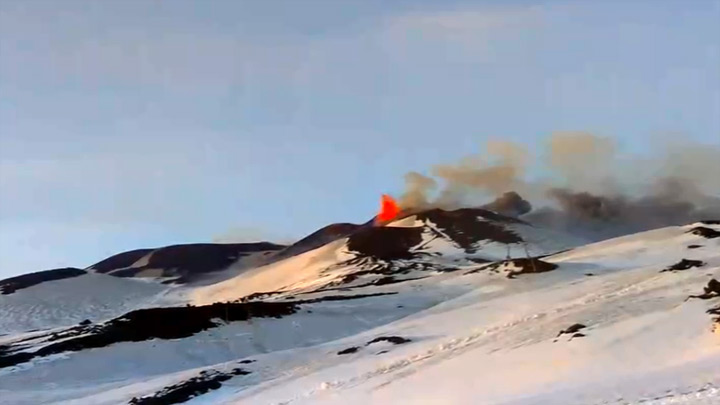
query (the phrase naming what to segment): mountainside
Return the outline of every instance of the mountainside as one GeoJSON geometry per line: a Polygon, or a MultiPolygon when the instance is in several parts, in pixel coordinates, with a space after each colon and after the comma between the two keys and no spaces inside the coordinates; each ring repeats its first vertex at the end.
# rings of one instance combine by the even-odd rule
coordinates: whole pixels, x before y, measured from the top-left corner
{"type": "Polygon", "coordinates": [[[340,224],[325,228],[289,247],[274,245],[193,245],[123,252],[83,270],[74,269],[38,276],[28,275],[0,281],[0,288],[14,291],[0,296],[0,396],[4,403],[149,404],[191,403],[222,404],[423,403],[466,404],[711,404],[720,402],[720,222],[713,221],[659,229],[592,244],[483,209],[437,210],[417,213],[380,226],[340,224]]]}

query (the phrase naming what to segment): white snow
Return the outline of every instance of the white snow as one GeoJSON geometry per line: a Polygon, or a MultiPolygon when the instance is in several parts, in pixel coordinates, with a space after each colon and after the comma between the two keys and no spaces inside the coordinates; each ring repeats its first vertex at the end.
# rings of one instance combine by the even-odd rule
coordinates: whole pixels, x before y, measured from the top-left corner
{"type": "Polygon", "coordinates": [[[115,277],[102,274],[91,273],[77,277],[45,282],[20,290],[8,295],[0,295],[0,334],[8,334],[37,329],[45,329],[72,325],[87,319],[94,321],[105,320],[144,306],[153,305],[163,301],[163,293],[168,291],[168,287],[160,284],[143,282],[136,279],[115,277]]]}
{"type": "MultiPolygon", "coordinates": [[[[483,272],[428,273],[422,280],[336,292],[345,295],[393,292],[398,294],[343,301],[328,301],[301,305],[299,313],[278,319],[258,319],[216,327],[186,339],[125,343],[58,356],[8,370],[0,378],[0,397],[10,404],[35,404],[56,402],[106,404],[125,403],[134,396],[151,395],[162,388],[193,377],[203,369],[222,370],[238,366],[237,361],[250,358],[256,362],[240,366],[252,373],[225,381],[221,389],[194,398],[189,404],[559,404],[720,404],[720,335],[711,332],[712,317],[704,311],[720,304],[720,299],[685,301],[687,295],[698,294],[711,278],[720,278],[720,238],[710,239],[686,233],[697,224],[681,227],[671,227],[587,245],[542,259],[559,265],[558,270],[508,279],[502,274],[483,272]],[[659,272],[684,258],[704,261],[705,266],[677,272],[659,272]],[[396,336],[412,340],[407,344],[367,343],[379,337],[396,336]],[[575,323],[585,324],[581,337],[557,333],[575,323]],[[357,351],[339,356],[337,352],[356,346],[357,351]],[[686,248],[690,244],[703,245],[695,250],[686,248]]],[[[296,257],[242,272],[235,278],[190,291],[196,304],[230,300],[261,291],[307,292],[352,270],[349,265],[333,266],[353,257],[342,240],[296,257]]],[[[537,229],[533,246],[565,245],[537,229]]],[[[71,290],[74,278],[46,285],[71,290]]],[[[0,312],[0,320],[9,325],[18,312],[0,312]]],[[[429,248],[447,255],[456,253],[446,244],[429,248]]],[[[157,299],[158,290],[137,293],[145,300],[157,299]]],[[[305,294],[295,299],[322,297],[328,293],[305,294]]],[[[124,302],[126,295],[120,294],[107,302],[124,302]]]]}

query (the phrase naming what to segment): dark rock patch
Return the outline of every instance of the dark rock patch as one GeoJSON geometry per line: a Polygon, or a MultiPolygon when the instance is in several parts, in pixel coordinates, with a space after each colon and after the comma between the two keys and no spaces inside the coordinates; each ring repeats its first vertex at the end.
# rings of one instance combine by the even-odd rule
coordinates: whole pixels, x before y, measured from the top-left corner
{"type": "Polygon", "coordinates": [[[282,291],[272,291],[270,292],[259,292],[253,293],[241,298],[240,301],[243,302],[248,302],[257,300],[264,299],[277,295],[281,294],[284,292],[282,291]]]}
{"type": "Polygon", "coordinates": [[[225,373],[217,371],[203,371],[198,376],[174,385],[166,387],[153,395],[139,398],[132,398],[129,403],[131,405],[166,405],[182,403],[213,390],[219,389],[222,385],[222,382],[226,381],[236,376],[249,374],[251,373],[240,368],[236,368],[229,372],[225,373]]]}
{"type": "Polygon", "coordinates": [[[575,338],[579,338],[586,337],[586,335],[582,333],[576,333],[572,335],[570,339],[571,340],[575,338]]]}
{"type": "Polygon", "coordinates": [[[294,313],[298,308],[296,304],[291,302],[253,302],[249,303],[218,303],[202,306],[155,308],[137,310],[99,325],[73,327],[64,331],[53,333],[45,342],[54,342],[31,353],[22,352],[0,354],[0,368],[7,367],[26,362],[37,357],[43,357],[54,354],[79,351],[87,349],[104,347],[121,342],[136,342],[154,339],[175,339],[189,337],[201,331],[220,326],[214,320],[221,319],[227,321],[245,321],[251,318],[279,318],[294,313]]]}
{"type": "Polygon", "coordinates": [[[511,279],[515,278],[518,275],[524,274],[548,272],[557,269],[558,265],[541,260],[537,258],[517,258],[508,260],[496,262],[492,265],[473,270],[467,273],[468,274],[477,272],[482,270],[486,270],[498,272],[503,267],[507,267],[512,266],[520,270],[512,270],[507,273],[507,277],[511,279]]]}
{"type": "Polygon", "coordinates": [[[90,268],[95,270],[99,273],[106,273],[115,270],[129,267],[155,249],[139,249],[120,253],[105,259],[91,266],[90,268]]]}
{"type": "Polygon", "coordinates": [[[667,268],[662,270],[661,272],[670,272],[681,271],[689,269],[695,267],[701,267],[705,265],[705,263],[701,261],[697,260],[682,259],[682,260],[672,265],[667,268]]]}
{"type": "Polygon", "coordinates": [[[585,273],[584,275],[590,277],[595,275],[592,273],[585,273]]]}
{"type": "Polygon", "coordinates": [[[702,220],[701,223],[708,225],[720,225],[720,220],[702,220]]]}
{"type": "Polygon", "coordinates": [[[82,321],[77,325],[83,326],[87,326],[92,324],[92,321],[88,320],[90,319],[86,319],[82,321]]]}
{"type": "MultiPolygon", "coordinates": [[[[713,308],[712,308],[706,311],[708,314],[715,315],[720,315],[720,306],[718,306],[713,308]]],[[[718,322],[717,318],[716,321],[717,322],[718,322]]]]}
{"type": "Polygon", "coordinates": [[[174,245],[156,249],[141,249],[123,253],[110,257],[90,267],[100,272],[109,274],[117,277],[134,277],[145,269],[163,269],[162,277],[171,277],[175,279],[163,281],[167,284],[183,284],[191,281],[205,273],[213,272],[225,269],[241,257],[263,251],[277,251],[286,247],[268,242],[259,242],[255,243],[222,244],[216,243],[174,245]],[[140,259],[150,254],[148,262],[141,266],[130,267],[140,259]]]}
{"type": "Polygon", "coordinates": [[[504,224],[525,222],[501,215],[488,210],[467,208],[451,211],[447,211],[439,209],[434,209],[417,214],[418,219],[430,221],[436,225],[438,229],[451,238],[454,242],[468,253],[475,253],[477,249],[476,244],[481,241],[493,241],[506,244],[520,243],[523,239],[514,232],[505,228],[504,224]]]}
{"type": "Polygon", "coordinates": [[[303,304],[316,303],[326,301],[338,301],[359,299],[389,295],[394,295],[398,292],[386,292],[384,293],[361,294],[351,295],[346,295],[328,296],[305,300],[290,302],[296,304],[303,304]]]}
{"type": "Polygon", "coordinates": [[[5,295],[10,294],[22,289],[37,285],[44,282],[77,277],[88,273],[84,270],[76,268],[62,268],[60,269],[56,269],[36,272],[0,280],[0,293],[5,295]]]}
{"type": "Polygon", "coordinates": [[[177,245],[157,249],[149,259],[148,264],[143,268],[160,268],[173,270],[171,274],[164,274],[167,276],[178,275],[187,277],[200,273],[212,272],[224,269],[241,257],[260,251],[271,251],[281,249],[283,246],[267,242],[260,242],[256,243],[226,244],[199,244],[177,245]]]}
{"type": "Polygon", "coordinates": [[[382,293],[330,296],[298,301],[216,303],[209,305],[139,309],[101,324],[73,327],[46,335],[26,339],[35,340],[36,344],[51,343],[31,352],[19,352],[28,345],[5,345],[0,352],[0,368],[8,367],[27,362],[33,359],[61,353],[81,351],[86,349],[99,348],[122,342],[137,342],[155,339],[175,339],[186,338],[204,330],[220,326],[225,322],[246,321],[252,318],[280,318],[297,312],[300,304],[309,304],[328,301],[342,301],[397,294],[395,291],[382,293]]]}
{"type": "MultiPolygon", "coordinates": [[[[354,289],[363,288],[373,286],[381,286],[399,283],[427,278],[427,276],[423,277],[416,277],[412,278],[398,279],[392,276],[385,276],[368,283],[346,287],[340,288],[323,288],[318,291],[351,291],[354,289]]],[[[345,283],[347,281],[345,279],[341,282],[345,283]]],[[[352,280],[356,280],[353,277],[352,280]]]]}
{"type": "Polygon", "coordinates": [[[414,255],[410,250],[422,242],[422,228],[382,227],[373,227],[361,230],[350,236],[348,240],[348,249],[364,256],[369,256],[374,258],[383,260],[406,259],[411,259],[414,255]]]}
{"type": "Polygon", "coordinates": [[[695,235],[701,236],[707,239],[711,239],[720,237],[720,231],[715,230],[711,228],[703,227],[696,227],[687,232],[687,233],[691,233],[695,235]]]}
{"type": "Polygon", "coordinates": [[[441,267],[434,270],[440,273],[449,273],[461,270],[460,268],[456,267],[441,267]]]}
{"type": "Polygon", "coordinates": [[[350,223],[335,223],[327,226],[318,230],[280,251],[273,257],[273,260],[279,260],[294,256],[318,248],[336,240],[346,237],[359,230],[364,226],[350,223]]]}
{"type": "Polygon", "coordinates": [[[714,298],[720,296],[720,282],[713,278],[708,282],[707,286],[703,287],[704,291],[703,294],[695,295],[689,295],[686,301],[691,298],[708,299],[714,298]]]}
{"type": "Polygon", "coordinates": [[[373,282],[372,285],[379,286],[398,283],[406,280],[399,280],[392,276],[387,276],[378,279],[373,282]]]}
{"type": "MultiPolygon", "coordinates": [[[[142,267],[136,267],[126,268],[118,270],[112,271],[111,275],[115,277],[124,278],[128,278],[135,277],[139,273],[147,269],[149,267],[144,266],[142,267]]],[[[173,279],[172,282],[173,284],[178,279],[173,279]]],[[[171,280],[166,280],[169,285],[171,280]]]]}
{"type": "Polygon", "coordinates": [[[250,364],[256,362],[256,360],[248,359],[240,361],[237,363],[242,364],[250,364]]]}
{"type": "Polygon", "coordinates": [[[392,343],[396,345],[398,345],[408,343],[412,340],[397,336],[390,336],[384,337],[386,336],[382,337],[379,337],[372,340],[367,343],[366,346],[375,343],[383,342],[384,341],[392,343]]]}
{"type": "Polygon", "coordinates": [[[350,347],[348,348],[337,352],[337,355],[343,355],[355,353],[360,349],[357,347],[350,347]]]}
{"type": "Polygon", "coordinates": [[[576,323],[563,330],[562,330],[558,333],[557,337],[559,337],[564,334],[574,334],[587,327],[588,326],[578,323],[576,323]]]}
{"type": "Polygon", "coordinates": [[[703,245],[692,244],[687,246],[688,249],[695,249],[703,247],[703,245]]]}

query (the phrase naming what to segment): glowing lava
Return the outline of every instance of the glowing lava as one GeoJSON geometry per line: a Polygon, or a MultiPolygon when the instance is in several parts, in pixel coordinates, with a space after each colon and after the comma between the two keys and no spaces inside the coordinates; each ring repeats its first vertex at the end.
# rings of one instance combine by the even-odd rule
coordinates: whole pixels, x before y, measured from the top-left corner
{"type": "Polygon", "coordinates": [[[400,211],[398,204],[396,202],[391,196],[384,194],[381,200],[381,207],[379,212],[377,216],[377,220],[384,222],[390,221],[397,217],[400,211]]]}

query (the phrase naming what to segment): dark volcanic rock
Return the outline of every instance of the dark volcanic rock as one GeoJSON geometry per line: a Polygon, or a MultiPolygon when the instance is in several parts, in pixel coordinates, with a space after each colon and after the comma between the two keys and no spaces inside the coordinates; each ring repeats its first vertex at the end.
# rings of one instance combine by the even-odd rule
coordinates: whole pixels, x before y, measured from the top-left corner
{"type": "Polygon", "coordinates": [[[356,352],[360,349],[357,347],[351,347],[346,349],[345,349],[338,352],[337,355],[342,355],[351,354],[356,352]]]}
{"type": "Polygon", "coordinates": [[[697,260],[682,259],[682,260],[672,265],[667,268],[662,270],[661,272],[676,271],[680,271],[689,269],[695,267],[701,267],[705,265],[705,263],[701,261],[697,260]]]}
{"type": "Polygon", "coordinates": [[[687,232],[709,239],[711,239],[720,237],[720,231],[715,230],[711,228],[703,227],[696,227],[687,232]]]}
{"type": "Polygon", "coordinates": [[[397,294],[396,292],[348,295],[328,296],[298,301],[252,302],[215,303],[210,305],[157,308],[151,308],[132,311],[122,316],[101,324],[72,327],[64,330],[30,338],[38,345],[50,343],[32,352],[20,351],[28,348],[27,344],[18,345],[18,340],[9,345],[0,346],[0,369],[27,362],[37,357],[43,357],[55,354],[80,351],[88,349],[105,347],[120,342],[136,342],[154,339],[176,339],[189,337],[201,331],[220,326],[225,322],[244,321],[254,318],[279,318],[295,313],[301,304],[311,304],[321,302],[351,300],[397,294]]]}
{"type": "Polygon", "coordinates": [[[36,357],[43,357],[54,354],[79,351],[92,348],[99,348],[122,342],[136,342],[154,339],[173,339],[189,337],[201,331],[220,326],[214,321],[220,319],[227,321],[243,321],[253,318],[280,317],[294,313],[298,308],[295,303],[273,302],[252,302],[248,303],[216,303],[211,305],[144,309],[133,311],[105,323],[91,326],[81,326],[54,333],[47,341],[56,341],[31,353],[25,352],[13,353],[7,350],[0,354],[0,368],[7,367],[26,362],[36,357]]]}
{"type": "Polygon", "coordinates": [[[139,249],[120,253],[105,259],[91,266],[91,269],[95,270],[99,273],[106,273],[118,269],[129,267],[155,249],[139,249]]]}
{"type": "Polygon", "coordinates": [[[267,242],[258,242],[256,243],[222,244],[194,244],[176,245],[155,249],[143,249],[122,253],[104,260],[92,266],[96,270],[118,277],[133,277],[144,270],[149,269],[163,269],[163,277],[176,277],[171,282],[175,284],[186,283],[205,273],[217,271],[225,269],[241,257],[257,252],[268,251],[276,251],[285,247],[267,242]],[[146,264],[139,266],[129,267],[149,253],[151,253],[146,264]]]}
{"type": "Polygon", "coordinates": [[[708,225],[720,225],[720,220],[702,220],[701,223],[708,225]]]}
{"type": "Polygon", "coordinates": [[[18,290],[30,287],[44,282],[76,277],[86,274],[85,270],[74,268],[62,268],[31,273],[2,280],[0,280],[0,293],[5,294],[12,294],[18,290]]]}
{"type": "Polygon", "coordinates": [[[227,373],[216,371],[202,371],[198,376],[174,385],[166,387],[153,395],[139,398],[134,398],[128,403],[132,405],[166,405],[182,403],[213,390],[219,389],[222,385],[222,382],[227,381],[235,376],[251,374],[249,372],[240,368],[236,368],[227,373]]]}
{"type": "Polygon", "coordinates": [[[708,283],[704,288],[704,293],[697,295],[690,295],[686,300],[691,298],[708,299],[714,298],[720,296],[720,282],[713,278],[708,283]]]}
{"type": "Polygon", "coordinates": [[[703,247],[703,245],[691,244],[693,245],[688,245],[687,248],[690,249],[695,249],[703,247]]]}
{"type": "Polygon", "coordinates": [[[279,260],[294,256],[318,248],[336,240],[346,237],[365,226],[349,223],[337,223],[329,225],[314,232],[277,253],[272,260],[279,260]]]}
{"type": "Polygon", "coordinates": [[[532,257],[534,258],[518,258],[496,262],[488,266],[472,270],[465,274],[470,274],[485,270],[497,272],[501,267],[512,266],[520,270],[512,270],[507,273],[507,277],[512,279],[521,274],[539,273],[548,272],[557,269],[559,265],[543,261],[538,258],[532,257]]]}
{"type": "Polygon", "coordinates": [[[176,269],[181,273],[199,273],[220,270],[226,267],[242,256],[261,251],[269,251],[281,249],[283,246],[265,242],[257,243],[225,244],[196,244],[168,246],[157,250],[151,255],[147,268],[161,268],[176,269]]]}
{"type": "Polygon", "coordinates": [[[418,245],[422,242],[422,228],[384,227],[367,228],[359,231],[350,236],[348,240],[348,249],[364,256],[368,256],[382,260],[408,259],[414,256],[410,249],[418,245]]]}
{"type": "Polygon", "coordinates": [[[576,323],[563,330],[560,331],[557,336],[559,337],[564,334],[574,334],[581,330],[586,328],[586,325],[580,324],[581,323],[576,323]]]}
{"type": "Polygon", "coordinates": [[[372,340],[367,343],[366,345],[370,345],[371,344],[380,342],[385,341],[392,343],[396,345],[403,344],[411,342],[411,341],[412,340],[397,336],[389,336],[385,337],[379,337],[372,340]]]}
{"type": "Polygon", "coordinates": [[[506,244],[519,243],[523,241],[521,237],[514,232],[505,228],[502,224],[525,223],[522,221],[508,217],[483,209],[471,208],[452,211],[447,211],[439,209],[434,209],[417,214],[418,219],[427,220],[435,224],[440,231],[449,236],[452,240],[469,253],[474,253],[476,249],[475,244],[481,241],[493,241],[506,244]]]}

